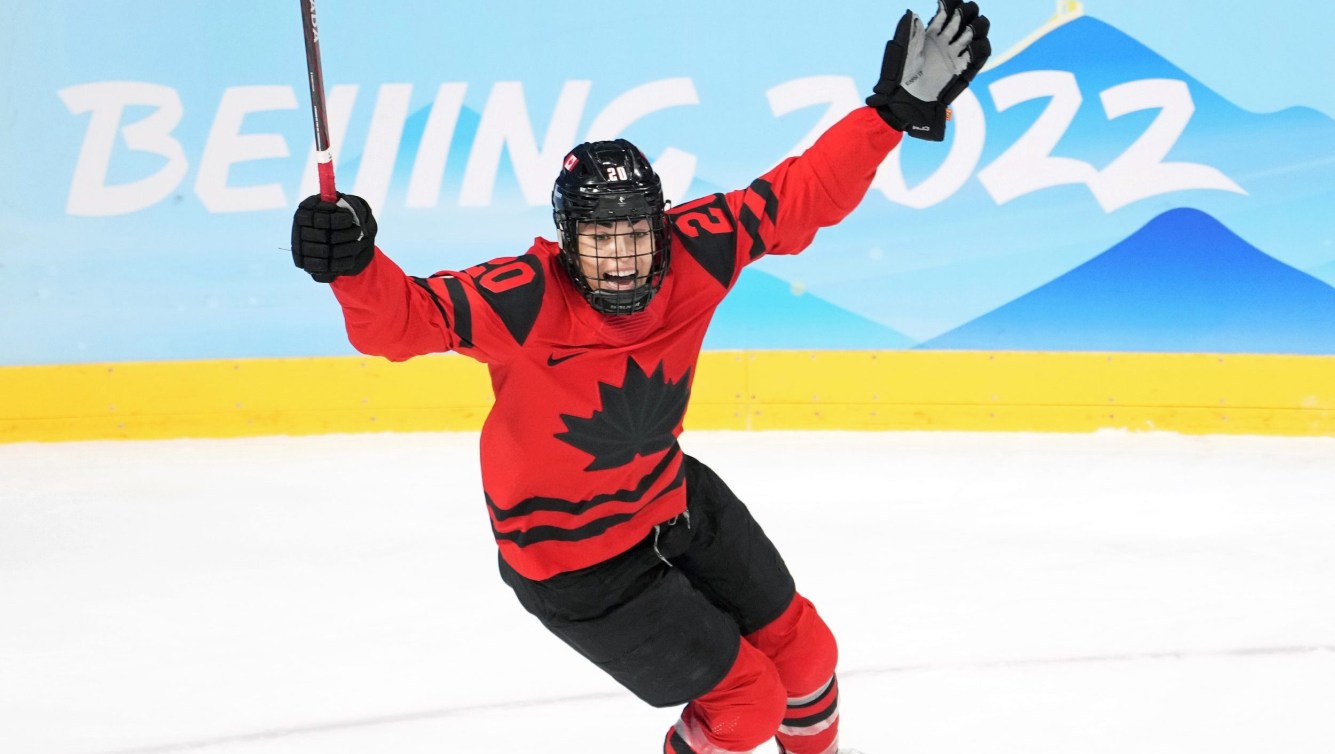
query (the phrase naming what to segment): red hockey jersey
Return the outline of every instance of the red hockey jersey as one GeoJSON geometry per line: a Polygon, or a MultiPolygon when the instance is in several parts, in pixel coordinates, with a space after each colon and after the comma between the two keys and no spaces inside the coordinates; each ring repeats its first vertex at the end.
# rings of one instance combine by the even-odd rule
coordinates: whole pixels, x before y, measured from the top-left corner
{"type": "Polygon", "coordinates": [[[686,498],[681,451],[677,443],[701,345],[711,317],[745,265],[767,254],[794,254],[808,246],[819,228],[838,223],[861,202],[880,163],[903,136],[865,106],[845,116],[800,157],[787,159],[745,189],[705,197],[670,210],[671,263],[662,287],[645,311],[628,315],[601,315],[588,305],[560,265],[558,245],[539,237],[526,253],[424,278],[408,277],[380,250],[363,273],[338,279],[331,285],[342,307],[350,340],[359,351],[399,361],[421,354],[454,350],[488,364],[496,400],[481,433],[481,473],[491,523],[502,556],[521,575],[538,580],[595,564],[625,551],[648,535],[654,525],[684,511],[686,498]]]}

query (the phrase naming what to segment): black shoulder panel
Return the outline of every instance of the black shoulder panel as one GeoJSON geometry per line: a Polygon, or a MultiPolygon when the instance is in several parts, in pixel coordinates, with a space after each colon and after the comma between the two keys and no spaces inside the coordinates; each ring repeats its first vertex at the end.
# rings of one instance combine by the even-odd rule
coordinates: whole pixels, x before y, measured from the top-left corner
{"type": "Polygon", "coordinates": [[[519,257],[491,261],[468,269],[466,273],[474,278],[479,294],[500,318],[510,334],[518,344],[523,345],[535,324],[542,305],[545,288],[545,277],[542,265],[536,255],[526,254],[519,257]]]}
{"type": "Polygon", "coordinates": [[[714,194],[708,201],[698,200],[673,211],[671,215],[673,230],[682,247],[726,289],[731,283],[735,272],[736,262],[735,246],[736,240],[736,231],[732,215],[722,194],[714,194]]]}

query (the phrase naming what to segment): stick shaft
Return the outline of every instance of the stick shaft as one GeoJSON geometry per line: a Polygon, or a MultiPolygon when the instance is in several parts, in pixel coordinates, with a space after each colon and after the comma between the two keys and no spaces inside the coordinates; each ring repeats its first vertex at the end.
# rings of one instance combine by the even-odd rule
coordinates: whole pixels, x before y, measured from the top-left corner
{"type": "Polygon", "coordinates": [[[319,42],[318,24],[316,19],[315,0],[300,0],[305,41],[308,80],[312,110],[316,156],[321,198],[325,201],[337,202],[337,192],[335,187],[332,154],[327,126],[327,114],[319,42]]]}

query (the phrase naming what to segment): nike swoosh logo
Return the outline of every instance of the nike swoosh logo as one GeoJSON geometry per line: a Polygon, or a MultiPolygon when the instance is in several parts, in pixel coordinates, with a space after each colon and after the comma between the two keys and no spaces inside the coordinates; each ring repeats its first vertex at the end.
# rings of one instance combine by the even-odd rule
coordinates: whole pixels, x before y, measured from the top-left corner
{"type": "Polygon", "coordinates": [[[554,354],[549,355],[547,362],[548,366],[555,366],[563,362],[578,356],[583,355],[587,351],[577,351],[560,357],[558,357],[554,354]]]}

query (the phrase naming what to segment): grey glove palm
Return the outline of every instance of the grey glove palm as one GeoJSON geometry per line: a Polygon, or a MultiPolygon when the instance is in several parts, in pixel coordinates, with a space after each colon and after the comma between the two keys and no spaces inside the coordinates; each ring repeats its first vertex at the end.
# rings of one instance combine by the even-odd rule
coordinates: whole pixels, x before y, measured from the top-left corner
{"type": "Polygon", "coordinates": [[[968,85],[990,56],[991,48],[987,36],[990,25],[988,18],[979,14],[977,3],[958,0],[938,0],[938,11],[925,29],[915,12],[907,11],[900,20],[893,38],[887,44],[880,78],[867,101],[889,125],[915,137],[933,141],[944,140],[947,107],[968,85]]]}

